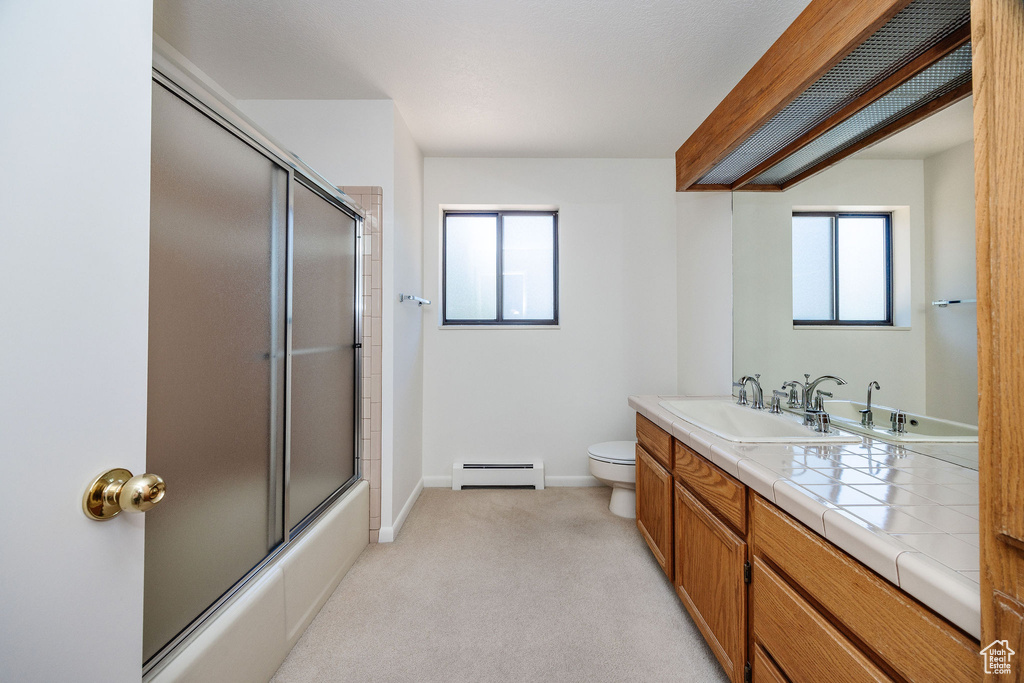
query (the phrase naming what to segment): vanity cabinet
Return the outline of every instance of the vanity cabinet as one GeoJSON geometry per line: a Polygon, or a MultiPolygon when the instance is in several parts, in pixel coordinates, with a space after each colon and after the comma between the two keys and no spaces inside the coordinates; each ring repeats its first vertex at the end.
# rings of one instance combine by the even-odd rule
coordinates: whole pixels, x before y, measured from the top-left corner
{"type": "Polygon", "coordinates": [[[733,682],[832,681],[980,681],[983,669],[977,642],[697,453],[638,414],[636,471],[637,525],[682,602],[729,677],[733,682]]]}

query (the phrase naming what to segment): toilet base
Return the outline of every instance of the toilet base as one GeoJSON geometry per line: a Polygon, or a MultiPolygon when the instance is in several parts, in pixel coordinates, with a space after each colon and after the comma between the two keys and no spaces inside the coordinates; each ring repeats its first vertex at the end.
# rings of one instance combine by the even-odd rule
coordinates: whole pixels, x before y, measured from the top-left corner
{"type": "Polygon", "coordinates": [[[635,488],[628,488],[616,485],[613,485],[611,497],[609,504],[609,510],[614,514],[623,518],[632,519],[636,519],[636,499],[635,488]]]}

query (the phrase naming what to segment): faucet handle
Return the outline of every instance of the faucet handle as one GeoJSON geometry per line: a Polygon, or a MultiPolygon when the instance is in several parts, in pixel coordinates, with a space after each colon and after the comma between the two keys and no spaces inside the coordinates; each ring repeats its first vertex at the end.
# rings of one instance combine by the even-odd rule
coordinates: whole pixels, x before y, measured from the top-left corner
{"type": "Polygon", "coordinates": [[[816,427],[818,432],[825,434],[831,433],[831,422],[830,417],[827,412],[821,412],[816,417],[816,427]]]}
{"type": "Polygon", "coordinates": [[[789,388],[787,407],[793,408],[798,407],[800,403],[797,392],[797,388],[802,386],[798,381],[787,381],[782,384],[782,390],[789,388]]]}
{"type": "Polygon", "coordinates": [[[739,389],[737,397],[737,405],[743,406],[748,405],[748,403],[745,386],[745,382],[739,381],[741,382],[733,382],[733,387],[739,389]]]}
{"type": "Polygon", "coordinates": [[[873,414],[872,410],[866,408],[859,411],[861,415],[861,425],[871,429],[874,426],[873,419],[873,414]]]}
{"type": "Polygon", "coordinates": [[[773,390],[773,395],[771,401],[769,413],[772,414],[782,414],[781,405],[781,399],[786,397],[790,394],[783,390],[773,390]]]}
{"type": "Polygon", "coordinates": [[[896,434],[904,434],[906,431],[907,418],[906,413],[899,409],[898,409],[890,413],[891,431],[896,434]]]}
{"type": "Polygon", "coordinates": [[[816,390],[815,405],[816,403],[816,410],[822,411],[824,410],[823,403],[823,398],[833,398],[833,393],[822,390],[816,390]]]}

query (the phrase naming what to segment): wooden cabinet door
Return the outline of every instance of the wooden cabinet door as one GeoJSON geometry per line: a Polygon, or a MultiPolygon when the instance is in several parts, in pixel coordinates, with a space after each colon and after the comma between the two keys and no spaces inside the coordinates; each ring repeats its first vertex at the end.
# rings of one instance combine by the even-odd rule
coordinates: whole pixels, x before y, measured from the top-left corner
{"type": "Polygon", "coordinates": [[[672,477],[669,471],[657,462],[638,444],[636,448],[636,520],[637,526],[658,562],[668,577],[672,578],[672,477]]]}
{"type": "Polygon", "coordinates": [[[746,596],[744,570],[747,554],[747,544],[715,516],[694,496],[677,482],[674,489],[675,503],[675,587],[679,596],[729,677],[734,682],[742,682],[746,655],[746,596]]]}

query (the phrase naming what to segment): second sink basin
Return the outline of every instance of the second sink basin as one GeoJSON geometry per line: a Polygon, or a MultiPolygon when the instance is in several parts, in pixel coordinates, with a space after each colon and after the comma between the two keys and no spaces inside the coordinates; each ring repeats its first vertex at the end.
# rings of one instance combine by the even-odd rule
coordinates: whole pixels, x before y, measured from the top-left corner
{"type": "Polygon", "coordinates": [[[823,405],[834,421],[834,425],[874,438],[893,443],[906,443],[925,442],[940,443],[947,442],[978,443],[978,426],[956,422],[914,413],[906,413],[907,418],[906,433],[896,434],[889,430],[889,419],[892,408],[876,405],[873,409],[875,426],[873,428],[863,427],[860,423],[860,410],[865,408],[865,404],[853,401],[841,400],[826,400],[823,405]]]}
{"type": "Polygon", "coordinates": [[[659,404],[681,418],[699,428],[732,442],[773,443],[857,443],[862,440],[859,436],[842,433],[820,434],[803,425],[801,418],[788,414],[774,415],[765,410],[755,410],[747,406],[740,406],[730,399],[684,399],[663,401],[659,404]]]}

